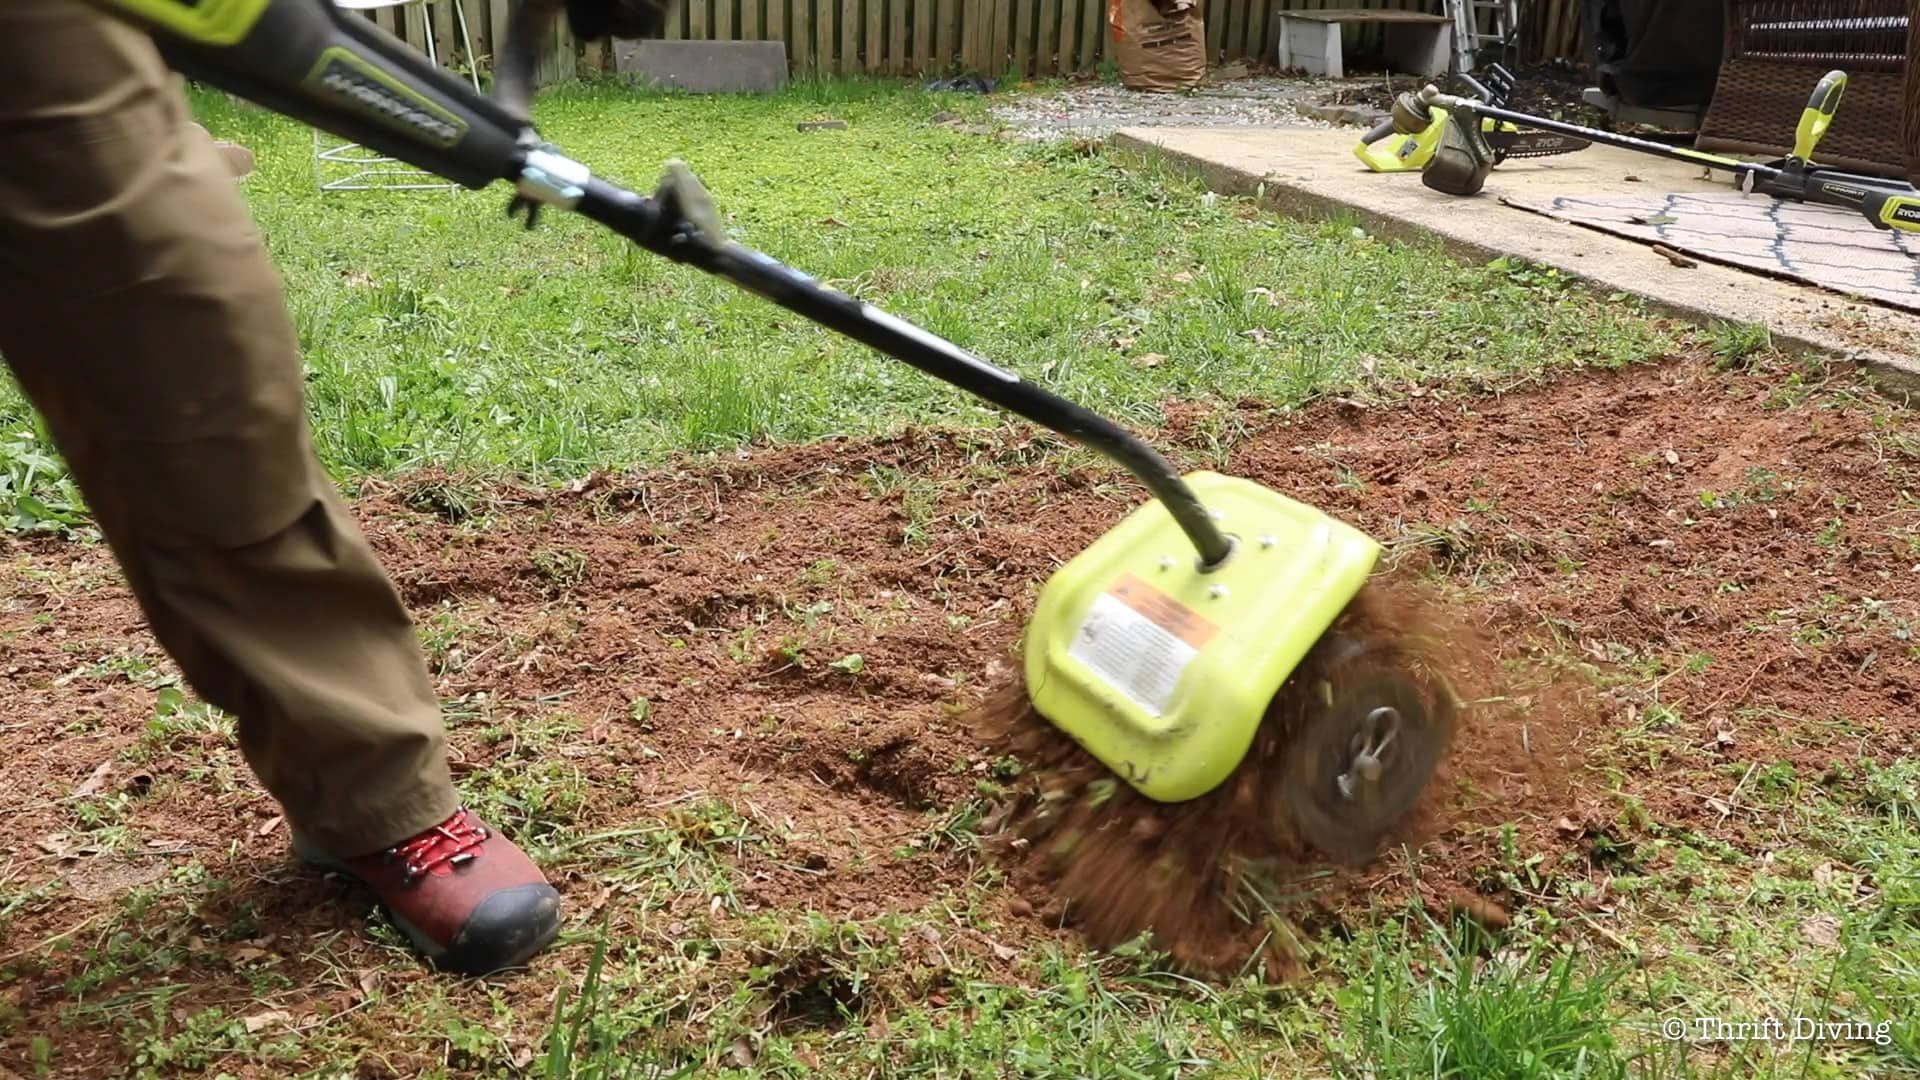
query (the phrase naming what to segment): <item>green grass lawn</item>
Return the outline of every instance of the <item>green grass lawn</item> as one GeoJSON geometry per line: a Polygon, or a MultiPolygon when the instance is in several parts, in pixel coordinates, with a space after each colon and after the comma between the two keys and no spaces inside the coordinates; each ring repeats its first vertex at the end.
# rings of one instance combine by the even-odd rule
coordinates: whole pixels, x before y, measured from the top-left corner
{"type": "MultiPolygon", "coordinates": [[[[1161,172],[1050,146],[1012,145],[929,123],[942,111],[976,117],[980,99],[830,82],[765,100],[643,96],[615,87],[575,87],[546,95],[537,110],[545,133],[604,175],[650,191],[666,158],[683,157],[702,175],[741,240],[1128,423],[1154,424],[1162,401],[1250,397],[1284,404],[1426,378],[1467,378],[1501,386],[1568,363],[1617,363],[1661,352],[1665,336],[1628,307],[1569,292],[1531,269],[1461,268],[1430,249],[1377,242],[1344,225],[1275,220],[1161,172]],[[843,118],[845,130],[798,133],[798,120],[843,118]]],[[[665,262],[584,221],[552,213],[530,234],[503,218],[505,192],[411,195],[316,192],[308,129],[209,95],[198,102],[209,128],[253,147],[261,164],[244,187],[286,282],[304,356],[321,456],[341,479],[435,465],[546,478],[646,463],[678,450],[880,431],[901,423],[995,423],[996,414],[961,393],[700,273],[665,262]]],[[[12,390],[0,390],[0,443],[23,475],[25,409],[12,390]]]]}
{"type": "MultiPolygon", "coordinates": [[[[944,110],[978,121],[983,103],[870,84],[825,84],[762,99],[687,99],[588,85],[549,93],[538,106],[546,134],[606,175],[648,188],[665,158],[684,157],[704,176],[740,239],[1133,425],[1152,427],[1167,402],[1259,400],[1287,406],[1330,395],[1389,401],[1417,382],[1470,389],[1507,387],[1579,365],[1618,365],[1661,356],[1692,335],[1528,266],[1460,266],[1429,247],[1378,241],[1345,223],[1278,219],[1135,160],[979,137],[930,122],[944,110]],[[845,130],[798,133],[799,120],[845,119],[845,130]]],[[[1045,950],[1021,986],[963,972],[942,999],[838,1026],[831,1035],[708,1047],[700,1058],[741,1076],[1265,1077],[1281,1070],[1356,1077],[1844,1076],[1914,1065],[1913,1047],[1834,1063],[1824,1049],[1760,1059],[1664,1056],[1651,1019],[1677,1005],[1796,1007],[1766,991],[1792,989],[1809,1014],[1882,995],[1920,995],[1920,943],[1910,891],[1870,910],[1792,869],[1810,861],[1912,870],[1916,775],[1898,771],[1863,779],[1856,802],[1774,808],[1822,839],[1819,852],[1783,838],[1780,860],[1756,863],[1677,837],[1699,865],[1687,895],[1666,896],[1666,908],[1694,906],[1708,923],[1618,922],[1625,934],[1693,958],[1721,940],[1738,963],[1638,965],[1631,947],[1597,957],[1560,951],[1566,908],[1529,909],[1490,957],[1463,930],[1392,910],[1323,955],[1324,980],[1281,990],[1248,982],[1208,986],[1162,972],[1150,957],[1045,950]],[[1816,970],[1786,971],[1801,924],[1831,918],[1843,945],[1816,970]],[[1771,927],[1740,922],[1756,895],[1781,900],[1795,922],[1771,927]]],[[[557,479],[759,440],[799,441],[923,424],[999,424],[998,415],[914,371],[558,213],[529,234],[503,218],[505,191],[448,195],[318,194],[307,129],[206,96],[198,107],[211,130],[251,145],[261,166],[243,185],[285,278],[306,362],[315,433],[324,459],[344,481],[439,465],[470,474],[557,479]]],[[[552,1040],[517,1064],[494,1029],[528,1019],[457,1013],[430,983],[409,1005],[421,1026],[401,1037],[447,1047],[448,1075],[657,1077],[598,1050],[685,1007],[667,998],[701,955],[644,955],[629,947],[597,960],[553,1013],[552,1040]]],[[[766,940],[824,955],[837,985],[876,982],[932,913],[850,928],[822,916],[770,912],[766,940]]],[[[0,517],[25,525],[62,516],[74,500],[12,385],[0,386],[0,517]]],[[[156,1013],[156,1035],[143,1049],[151,1075],[186,1074],[241,1047],[274,1059],[232,1016],[183,1027],[156,1013]]],[[[643,829],[631,845],[699,863],[696,846],[643,829]]],[[[747,988],[701,1017],[714,1032],[750,1006],[747,988]]],[[[1538,886],[1534,866],[1505,868],[1521,889],[1538,886]]],[[[35,898],[0,891],[0,917],[35,898]]],[[[1643,900],[1669,887],[1646,877],[1643,900]]]]}

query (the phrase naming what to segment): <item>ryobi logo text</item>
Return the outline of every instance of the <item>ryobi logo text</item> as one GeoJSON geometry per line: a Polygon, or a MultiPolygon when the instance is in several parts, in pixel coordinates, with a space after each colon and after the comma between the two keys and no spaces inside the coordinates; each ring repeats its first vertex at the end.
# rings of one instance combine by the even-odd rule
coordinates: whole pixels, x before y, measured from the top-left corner
{"type": "Polygon", "coordinates": [[[469,129],[464,121],[402,85],[391,80],[359,57],[338,46],[326,51],[307,80],[307,85],[389,128],[424,142],[443,147],[453,146],[469,129]]]}

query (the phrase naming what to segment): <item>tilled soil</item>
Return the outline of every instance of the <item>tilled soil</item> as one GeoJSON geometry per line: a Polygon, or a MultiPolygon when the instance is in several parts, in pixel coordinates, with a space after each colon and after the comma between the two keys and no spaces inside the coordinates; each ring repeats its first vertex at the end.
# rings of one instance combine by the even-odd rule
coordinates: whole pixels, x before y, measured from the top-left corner
{"type": "MultiPolygon", "coordinates": [[[[1724,371],[1691,356],[1488,398],[1428,392],[1395,409],[1339,401],[1302,412],[1176,410],[1160,440],[1199,463],[1220,432],[1244,428],[1223,466],[1348,519],[1391,544],[1390,575],[1411,602],[1445,605],[1461,630],[1460,660],[1482,674],[1450,757],[1400,847],[1370,865],[1312,879],[1283,922],[1301,937],[1415,897],[1501,922],[1496,867],[1511,852],[1601,883],[1633,845],[1625,817],[1755,847],[1739,808],[1743,778],[1788,762],[1805,777],[1863,758],[1884,762],[1919,750],[1909,629],[1920,593],[1919,517],[1905,492],[1919,449],[1906,418],[1840,376],[1818,388],[1799,373],[1724,371]]],[[[970,728],[969,711],[1013,674],[1019,632],[1040,581],[1134,504],[1132,484],[1021,429],[762,450],[633,476],[600,476],[562,491],[476,489],[433,475],[367,491],[356,514],[424,625],[463,780],[559,765],[584,777],[580,804],[527,811],[553,836],[602,834],[719,801],[773,840],[722,851],[738,882],[738,912],[705,895],[677,897],[635,933],[665,947],[681,923],[817,911],[848,920],[927,909],[976,876],[975,854],[926,839],[947,812],[1013,775],[970,728]]],[[[53,1032],[61,1075],[101,1075],[126,1058],[124,1042],[73,1006],[138,988],[85,979],[117,904],[193,859],[228,884],[192,913],[165,980],[186,985],[178,1004],[245,1009],[253,991],[234,953],[285,952],[295,987],[274,1000],[295,1024],[362,1000],[338,970],[385,966],[385,981],[422,978],[364,940],[365,897],[288,864],[274,806],[219,736],[172,728],[154,749],[155,690],[128,655],[166,669],[104,550],[16,537],[0,550],[0,739],[11,782],[0,792],[9,910],[0,974],[8,1014],[0,1062],[26,1062],[31,1034],[53,1032]],[[119,806],[104,830],[77,809],[104,794],[119,806]]],[[[999,939],[954,937],[937,948],[995,956],[1010,979],[1016,947],[1074,932],[1042,869],[1019,857],[990,901],[999,939]]],[[[608,890],[596,866],[567,863],[556,881],[583,925],[637,902],[631,889],[608,890]]],[[[1260,940],[1230,942],[1225,966],[1274,957],[1273,920],[1260,940]]],[[[347,1019],[371,1030],[401,1022],[372,1008],[347,1019]]],[[[544,989],[528,989],[527,1015],[545,1015],[544,989]]]]}
{"type": "MultiPolygon", "coordinates": [[[[1300,920],[1340,908],[1337,871],[1370,863],[1383,849],[1421,843],[1446,821],[1444,786],[1430,783],[1402,818],[1382,821],[1383,832],[1353,826],[1355,804],[1299,799],[1316,790],[1328,790],[1353,759],[1353,725],[1363,713],[1335,704],[1350,692],[1366,700],[1362,710],[1391,702],[1402,709],[1396,757],[1426,761],[1450,749],[1465,701],[1483,701],[1499,682],[1473,660],[1486,654],[1471,625],[1455,622],[1406,582],[1381,574],[1356,597],[1272,696],[1245,758],[1222,783],[1197,799],[1170,805],[1157,803],[1116,781],[1112,772],[1042,717],[1017,680],[969,716],[990,747],[1025,764],[1026,772],[999,803],[988,830],[995,853],[1026,870],[1030,890],[1052,900],[1063,919],[1100,947],[1115,948],[1145,933],[1187,973],[1219,977],[1259,964],[1269,977],[1287,977],[1299,968],[1300,920]],[[1315,830],[1301,820],[1304,813],[1342,820],[1325,852],[1315,847],[1315,830]],[[1317,727],[1341,733],[1337,742],[1308,734],[1317,727]],[[1431,741],[1432,751],[1416,752],[1414,743],[1431,741]]],[[[1475,706],[1472,739],[1484,744],[1493,728],[1512,725],[1512,711],[1475,706]]],[[[1508,754],[1511,767],[1525,771],[1530,763],[1508,754]]]]}

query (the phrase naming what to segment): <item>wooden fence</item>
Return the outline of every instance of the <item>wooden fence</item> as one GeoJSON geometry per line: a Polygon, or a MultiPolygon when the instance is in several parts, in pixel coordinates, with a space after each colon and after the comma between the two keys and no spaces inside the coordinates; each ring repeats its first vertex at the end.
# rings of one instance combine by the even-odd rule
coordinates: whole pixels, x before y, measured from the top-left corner
{"type": "MultiPolygon", "coordinates": [[[[796,74],[866,74],[907,76],[975,72],[992,77],[1042,77],[1096,69],[1111,52],[1105,0],[680,0],[666,36],[678,40],[782,40],[796,74]]],[[[1273,13],[1285,10],[1361,7],[1441,11],[1441,0],[1213,0],[1205,6],[1208,53],[1213,62],[1271,57],[1273,13]]],[[[443,62],[455,67],[467,62],[454,19],[455,4],[465,13],[474,48],[483,70],[504,31],[507,5],[503,0],[442,0],[425,8],[379,9],[372,17],[410,42],[422,44],[428,18],[443,62]]],[[[1575,54],[1579,36],[1579,0],[1527,0],[1521,4],[1526,60],[1543,60],[1575,54]]],[[[580,46],[563,29],[542,69],[543,82],[608,68],[608,51],[598,43],[580,46]]],[[[1365,48],[1377,41],[1378,27],[1352,26],[1352,47],[1365,48]]]]}
{"type": "MultiPolygon", "coordinates": [[[[383,28],[424,51],[429,42],[426,27],[431,19],[431,44],[441,65],[464,70],[476,62],[482,71],[489,69],[496,41],[504,41],[510,8],[506,0],[432,0],[425,4],[409,4],[400,8],[377,8],[365,14],[383,28]],[[462,40],[456,6],[463,17],[474,55],[469,56],[462,40]]],[[[542,59],[538,75],[542,84],[574,78],[579,71],[582,50],[562,21],[550,51],[542,59]]]]}
{"type": "MultiPolygon", "coordinates": [[[[796,71],[915,75],[960,71],[977,72],[990,77],[1040,77],[1095,69],[1111,54],[1112,40],[1107,27],[1107,0],[685,0],[667,36],[691,39],[765,39],[785,41],[796,71]]],[[[1217,0],[1207,6],[1206,30],[1209,56],[1217,61],[1268,56],[1273,12],[1292,8],[1346,6],[1411,9],[1438,5],[1434,0],[1278,0],[1217,0]]]]}
{"type": "MultiPolygon", "coordinates": [[[[1526,59],[1535,62],[1562,60],[1579,62],[1583,40],[1582,9],[1579,0],[1522,0],[1521,9],[1522,41],[1526,59]]],[[[1713,43],[1703,43],[1702,48],[1714,48],[1713,43]]]]}

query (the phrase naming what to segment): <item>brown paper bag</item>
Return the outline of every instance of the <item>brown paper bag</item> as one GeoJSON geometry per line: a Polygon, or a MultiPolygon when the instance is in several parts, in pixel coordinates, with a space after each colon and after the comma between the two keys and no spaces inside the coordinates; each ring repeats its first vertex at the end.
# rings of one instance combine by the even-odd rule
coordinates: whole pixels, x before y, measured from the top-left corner
{"type": "Polygon", "coordinates": [[[1191,89],[1203,82],[1206,72],[1205,30],[1199,0],[1108,0],[1108,22],[1116,47],[1116,58],[1123,85],[1130,89],[1163,92],[1191,89]]]}

